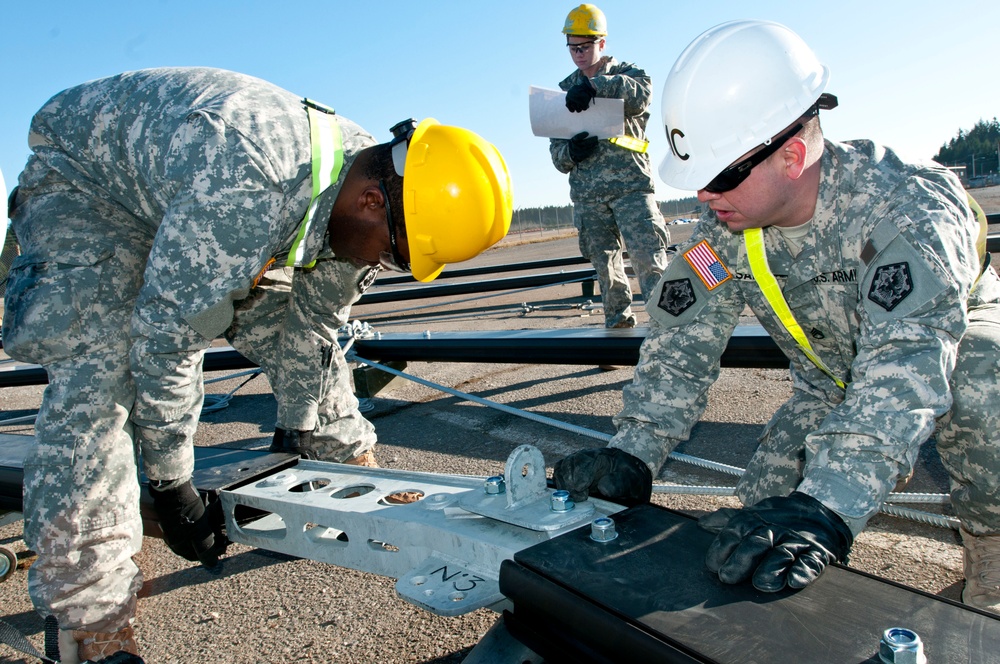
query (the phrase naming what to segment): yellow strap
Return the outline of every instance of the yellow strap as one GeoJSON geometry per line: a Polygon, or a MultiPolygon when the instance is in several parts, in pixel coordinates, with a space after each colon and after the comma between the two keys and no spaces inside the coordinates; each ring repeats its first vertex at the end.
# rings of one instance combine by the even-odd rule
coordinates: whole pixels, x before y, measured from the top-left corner
{"type": "Polygon", "coordinates": [[[762,229],[758,228],[745,229],[743,235],[752,274],[762,293],[782,324],[792,336],[806,356],[822,371],[826,374],[842,389],[846,389],[846,384],[836,376],[814,352],[805,334],[787,305],[780,288],[768,265],[764,246],[762,229]]]}
{"type": "Polygon", "coordinates": [[[286,261],[286,266],[312,267],[315,263],[303,264],[304,256],[304,246],[303,241],[318,221],[314,218],[320,195],[337,180],[342,169],[344,161],[342,133],[335,114],[306,99],[310,128],[312,169],[312,193],[310,202],[305,215],[301,223],[286,261]]]}
{"type": "Polygon", "coordinates": [[[609,139],[611,143],[628,150],[640,153],[646,153],[648,148],[649,142],[644,140],[629,136],[623,135],[624,136],[613,137],[609,139]]]}
{"type": "Polygon", "coordinates": [[[984,261],[986,253],[987,238],[988,232],[988,220],[984,211],[975,199],[967,192],[968,203],[979,226],[979,232],[977,238],[977,247],[980,263],[984,261]]]}

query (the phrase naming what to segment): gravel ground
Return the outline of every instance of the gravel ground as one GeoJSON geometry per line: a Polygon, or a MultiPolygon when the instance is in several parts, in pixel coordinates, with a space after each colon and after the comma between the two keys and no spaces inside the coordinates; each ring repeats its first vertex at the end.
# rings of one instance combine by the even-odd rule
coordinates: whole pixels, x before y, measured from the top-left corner
{"type": "MultiPolygon", "coordinates": [[[[485,609],[451,619],[430,614],[397,598],[391,579],[238,545],[230,546],[222,574],[216,577],[174,556],[159,539],[147,537],[136,559],[144,575],[135,630],[145,661],[163,664],[208,661],[241,664],[296,661],[339,662],[460,662],[497,618],[485,609]]],[[[369,415],[379,433],[378,459],[384,467],[443,473],[490,475],[499,473],[509,452],[524,442],[539,446],[549,464],[573,450],[601,445],[597,441],[463,401],[405,380],[379,394],[369,415]]],[[[621,407],[621,388],[632,379],[632,366],[606,372],[588,365],[462,364],[410,363],[407,372],[443,385],[608,434],[613,433],[612,417],[621,407]]],[[[602,327],[601,315],[587,313],[579,284],[426,303],[415,301],[355,307],[354,318],[377,321],[376,328],[390,333],[431,330],[602,327]],[[552,307],[519,314],[521,302],[552,307]]],[[[856,541],[850,566],[951,599],[959,599],[962,580],[960,543],[952,530],[880,515],[856,541]]],[[[762,426],[791,390],[784,370],[726,369],[710,393],[708,409],[681,453],[743,467],[752,453],[762,426]]],[[[237,390],[228,408],[203,416],[196,445],[265,449],[273,431],[275,404],[266,379],[258,378],[237,390]]],[[[0,586],[0,616],[41,648],[42,622],[29,604],[25,568],[32,561],[20,538],[20,522],[0,527],[0,543],[20,553],[21,569],[0,586]]],[[[579,254],[574,239],[524,235],[478,258],[472,265],[492,265],[579,254]]],[[[671,460],[660,476],[660,482],[732,486],[735,478],[671,460]]],[[[909,491],[946,492],[947,480],[931,446],[927,445],[909,491]]],[[[3,418],[29,414],[38,408],[42,387],[0,389],[3,418]]],[[[695,513],[737,503],[731,498],[658,494],[655,503],[695,513]]],[[[237,388],[243,377],[212,383],[206,391],[222,394],[237,388]]],[[[6,646],[0,644],[0,662],[31,662],[6,646]]],[[[0,426],[0,434],[31,434],[31,425],[0,426]]],[[[689,230],[673,226],[673,241],[681,240],[689,230]]],[[[640,326],[648,319],[639,302],[640,326]]],[[[949,507],[930,508],[947,515],[949,507]]]]}

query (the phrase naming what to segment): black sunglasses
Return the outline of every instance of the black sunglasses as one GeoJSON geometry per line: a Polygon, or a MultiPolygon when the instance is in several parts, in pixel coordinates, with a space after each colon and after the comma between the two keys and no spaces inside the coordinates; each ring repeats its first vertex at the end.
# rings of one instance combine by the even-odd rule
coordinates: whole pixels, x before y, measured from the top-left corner
{"type": "Polygon", "coordinates": [[[399,272],[411,272],[410,263],[404,260],[399,250],[395,226],[392,215],[389,195],[385,187],[383,180],[379,180],[379,187],[384,199],[390,244],[391,254],[387,252],[381,251],[379,257],[381,266],[387,269],[399,272]]]}
{"type": "Polygon", "coordinates": [[[575,44],[571,43],[566,44],[571,53],[582,54],[587,52],[596,44],[601,40],[599,39],[588,41],[575,44]]]}
{"type": "Polygon", "coordinates": [[[804,127],[802,123],[796,123],[793,127],[783,134],[763,145],[762,149],[743,160],[728,167],[702,188],[706,191],[712,193],[723,193],[733,190],[748,178],[753,168],[764,161],[779,149],[789,139],[804,127]]]}

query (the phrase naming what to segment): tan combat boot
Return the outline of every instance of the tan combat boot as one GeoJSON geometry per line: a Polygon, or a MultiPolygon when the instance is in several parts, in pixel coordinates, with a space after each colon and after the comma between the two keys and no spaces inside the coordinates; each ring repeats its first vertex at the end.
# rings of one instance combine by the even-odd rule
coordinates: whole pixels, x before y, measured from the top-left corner
{"type": "Polygon", "coordinates": [[[120,651],[125,651],[138,656],[138,649],[131,625],[113,633],[104,633],[81,630],[59,630],[59,637],[60,664],[76,664],[87,661],[98,662],[120,651]]]}
{"type": "Polygon", "coordinates": [[[962,529],[961,533],[964,550],[964,574],[966,582],[962,595],[962,603],[984,610],[1000,614],[1000,534],[975,536],[962,529]]]}
{"type": "Polygon", "coordinates": [[[344,464],[375,468],[379,467],[375,459],[374,451],[370,449],[359,455],[343,462],[344,464]]]}
{"type": "MultiPolygon", "coordinates": [[[[420,492],[399,492],[388,495],[384,498],[385,502],[392,504],[406,504],[416,502],[424,495],[420,492]]],[[[344,464],[375,468],[379,468],[375,458],[374,451],[370,449],[365,452],[344,462],[344,464]]]]}

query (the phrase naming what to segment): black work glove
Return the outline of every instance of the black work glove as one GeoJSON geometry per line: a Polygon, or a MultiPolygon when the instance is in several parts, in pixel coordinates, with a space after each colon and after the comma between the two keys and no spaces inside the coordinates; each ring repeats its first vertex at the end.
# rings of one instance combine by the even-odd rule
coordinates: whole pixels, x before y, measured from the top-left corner
{"type": "MultiPolygon", "coordinates": [[[[102,658],[95,663],[97,664],[145,664],[144,660],[140,657],[126,651],[118,651],[112,655],[102,658]]],[[[94,661],[89,659],[84,662],[84,664],[94,661]]]]}
{"type": "Polygon", "coordinates": [[[268,452],[288,453],[297,454],[306,459],[317,459],[317,455],[312,447],[312,430],[289,430],[278,427],[276,427],[272,442],[269,448],[268,452]]]}
{"type": "MultiPolygon", "coordinates": [[[[841,518],[813,497],[798,491],[786,497],[773,497],[735,512],[722,527],[706,553],[706,566],[725,583],[734,584],[752,578],[753,587],[763,592],[776,592],[787,586],[796,590],[804,587],[819,577],[826,565],[845,561],[853,543],[853,535],[841,518]]],[[[713,515],[705,515],[703,527],[711,529],[713,515]]],[[[728,516],[729,510],[718,519],[728,516]]]]}
{"type": "Polygon", "coordinates": [[[566,93],[566,99],[565,104],[568,110],[575,113],[584,111],[588,109],[591,102],[596,96],[596,89],[588,78],[582,83],[572,86],[566,93]]]}
{"type": "Polygon", "coordinates": [[[578,163],[590,157],[596,151],[599,140],[597,136],[590,135],[586,132],[582,132],[573,136],[569,141],[569,154],[574,163],[578,163]]]}
{"type": "Polygon", "coordinates": [[[168,546],[175,554],[193,562],[197,561],[210,570],[217,570],[220,564],[219,557],[225,552],[228,542],[222,531],[221,514],[210,514],[192,482],[190,480],[170,488],[158,488],[165,485],[170,486],[173,482],[150,482],[150,492],[164,538],[168,546]]]}
{"type": "Polygon", "coordinates": [[[623,505],[632,506],[649,502],[652,491],[652,473],[644,462],[618,448],[598,448],[579,451],[555,463],[553,477],[556,488],[570,491],[570,499],[579,503],[592,495],[623,505]]]}

